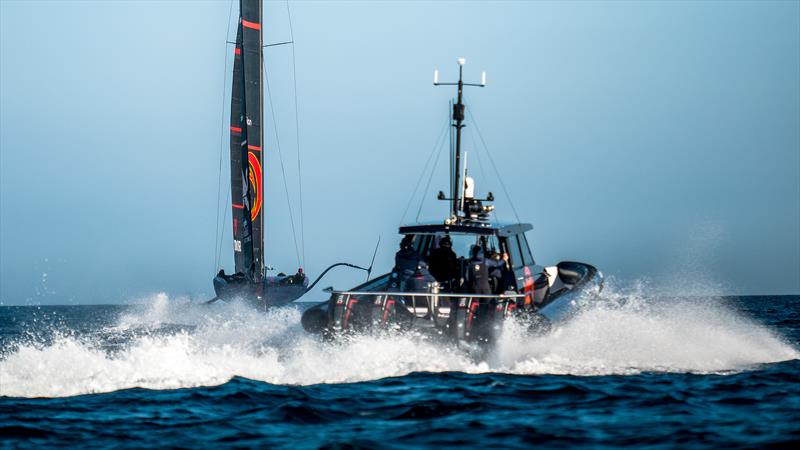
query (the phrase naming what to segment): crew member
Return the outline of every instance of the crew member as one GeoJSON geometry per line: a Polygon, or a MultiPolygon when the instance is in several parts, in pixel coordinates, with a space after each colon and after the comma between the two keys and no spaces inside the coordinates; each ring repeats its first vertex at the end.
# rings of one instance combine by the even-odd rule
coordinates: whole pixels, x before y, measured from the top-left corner
{"type": "Polygon", "coordinates": [[[458,284],[460,277],[460,266],[458,258],[452,248],[452,243],[449,236],[445,236],[440,239],[438,248],[431,250],[429,259],[431,275],[447,290],[454,291],[458,284]]]}
{"type": "Polygon", "coordinates": [[[492,291],[496,293],[500,293],[503,275],[503,269],[504,263],[501,258],[501,254],[489,248],[486,255],[486,261],[488,269],[489,280],[492,291]]]}
{"type": "Polygon", "coordinates": [[[502,256],[503,264],[502,273],[501,288],[502,292],[512,291],[516,291],[516,278],[513,270],[511,264],[509,254],[503,251],[502,256]]]}
{"type": "Polygon", "coordinates": [[[469,292],[477,294],[491,294],[492,292],[489,282],[489,268],[486,260],[484,256],[482,247],[476,244],[472,249],[471,253],[472,257],[468,262],[468,282],[469,292]]]}
{"type": "Polygon", "coordinates": [[[404,291],[414,286],[410,283],[414,278],[420,264],[423,261],[413,246],[413,235],[406,235],[401,241],[399,250],[395,256],[395,265],[391,277],[391,282],[390,287],[404,291]]]}
{"type": "Polygon", "coordinates": [[[512,271],[508,253],[500,251],[502,252],[493,253],[489,262],[490,279],[491,279],[495,293],[500,294],[510,291],[515,291],[516,287],[515,276],[513,270],[512,271]]]}

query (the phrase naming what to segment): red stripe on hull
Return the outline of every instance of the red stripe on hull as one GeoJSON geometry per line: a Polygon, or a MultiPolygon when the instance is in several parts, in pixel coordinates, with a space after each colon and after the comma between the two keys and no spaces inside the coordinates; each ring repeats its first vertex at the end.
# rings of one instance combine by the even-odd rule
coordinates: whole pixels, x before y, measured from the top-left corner
{"type": "Polygon", "coordinates": [[[237,133],[241,133],[242,132],[242,128],[238,127],[235,127],[231,126],[230,129],[230,131],[237,133]]]}
{"type": "Polygon", "coordinates": [[[346,304],[345,315],[343,321],[342,329],[347,331],[347,328],[349,320],[352,310],[352,306],[358,303],[359,301],[358,299],[354,298],[353,297],[347,305],[346,304]]]}
{"type": "Polygon", "coordinates": [[[387,299],[384,310],[382,318],[382,323],[386,323],[390,310],[391,306],[396,302],[392,299],[387,299]]]}
{"type": "Polygon", "coordinates": [[[256,146],[248,145],[248,150],[261,151],[262,148],[260,146],[256,146]]]}
{"type": "Polygon", "coordinates": [[[244,209],[244,205],[240,204],[232,204],[232,207],[236,209],[244,209]]]}
{"type": "Polygon", "coordinates": [[[531,272],[529,267],[525,265],[524,270],[524,293],[527,294],[524,301],[526,305],[532,303],[535,291],[534,286],[534,280],[531,272]]]}
{"type": "Polygon", "coordinates": [[[473,299],[469,309],[469,313],[467,322],[466,327],[466,331],[471,331],[471,329],[473,318],[475,314],[475,311],[478,309],[479,303],[477,302],[473,299]]]}

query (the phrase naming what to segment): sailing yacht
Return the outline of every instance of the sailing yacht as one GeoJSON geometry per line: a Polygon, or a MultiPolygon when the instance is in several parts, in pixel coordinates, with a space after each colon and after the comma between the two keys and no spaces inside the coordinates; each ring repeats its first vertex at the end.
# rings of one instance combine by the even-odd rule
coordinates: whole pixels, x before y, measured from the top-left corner
{"type": "Polygon", "coordinates": [[[292,275],[279,274],[275,276],[266,276],[264,234],[264,141],[263,122],[264,118],[263,81],[263,9],[261,0],[239,0],[239,17],[234,48],[234,58],[230,107],[230,173],[233,250],[235,269],[234,274],[225,274],[224,270],[220,270],[213,280],[216,297],[209,301],[243,299],[263,308],[284,305],[300,297],[307,291],[308,280],[301,267],[292,275]]]}

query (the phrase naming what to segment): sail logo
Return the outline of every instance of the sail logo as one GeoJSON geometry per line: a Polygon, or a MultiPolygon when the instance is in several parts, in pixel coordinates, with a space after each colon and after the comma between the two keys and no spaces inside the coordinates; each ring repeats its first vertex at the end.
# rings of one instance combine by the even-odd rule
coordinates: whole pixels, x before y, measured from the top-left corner
{"type": "Polygon", "coordinates": [[[251,221],[255,221],[260,212],[262,204],[262,168],[258,157],[252,152],[248,152],[249,172],[249,181],[255,193],[255,200],[251,209],[251,221]]]}

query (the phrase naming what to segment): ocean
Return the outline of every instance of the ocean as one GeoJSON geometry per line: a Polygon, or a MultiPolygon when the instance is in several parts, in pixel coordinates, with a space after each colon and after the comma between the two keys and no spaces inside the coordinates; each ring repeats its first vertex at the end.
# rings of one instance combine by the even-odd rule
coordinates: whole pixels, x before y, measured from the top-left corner
{"type": "Polygon", "coordinates": [[[302,305],[261,312],[239,304],[199,305],[161,293],[135,305],[95,306],[0,306],[0,448],[40,447],[101,448],[111,447],[316,448],[563,448],[786,448],[800,440],[800,296],[696,297],[654,298],[631,292],[603,294],[603,298],[586,305],[574,319],[541,336],[531,336],[519,325],[511,322],[488,354],[455,347],[414,334],[356,335],[338,342],[323,342],[304,333],[299,323],[302,305]]]}

